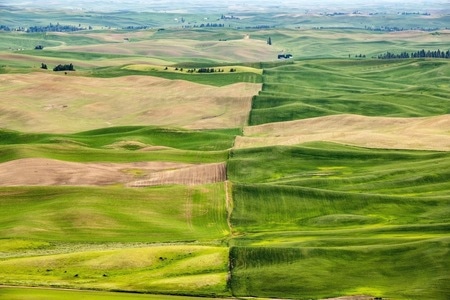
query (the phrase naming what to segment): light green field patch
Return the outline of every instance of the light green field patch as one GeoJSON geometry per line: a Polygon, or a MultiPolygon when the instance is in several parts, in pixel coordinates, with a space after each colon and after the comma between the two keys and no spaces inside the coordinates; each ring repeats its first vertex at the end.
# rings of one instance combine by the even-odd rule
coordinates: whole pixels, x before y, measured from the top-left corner
{"type": "Polygon", "coordinates": [[[177,294],[194,294],[198,292],[224,294],[226,290],[226,282],[228,250],[226,247],[200,246],[194,245],[162,245],[148,247],[95,251],[77,252],[64,254],[46,255],[36,257],[16,258],[6,259],[0,262],[0,284],[48,286],[70,288],[107,289],[147,292],[171,292],[177,294]]]}
{"type": "Polygon", "coordinates": [[[123,69],[140,71],[163,71],[165,67],[163,66],[158,65],[140,64],[134,64],[132,65],[128,65],[121,68],[123,69]]]}
{"type": "Polygon", "coordinates": [[[134,176],[135,178],[139,178],[144,177],[147,173],[147,172],[141,169],[137,169],[133,168],[131,169],[125,169],[122,171],[126,174],[128,174],[134,176]]]}
{"type": "Polygon", "coordinates": [[[25,250],[32,249],[36,249],[45,247],[49,246],[49,243],[44,241],[34,241],[30,240],[14,239],[0,239],[0,252],[12,252],[25,250]]]}
{"type": "Polygon", "coordinates": [[[205,289],[217,288],[218,287],[223,290],[224,288],[223,284],[226,279],[227,275],[226,271],[218,274],[197,275],[189,276],[185,276],[170,278],[165,278],[154,282],[153,285],[165,289],[169,290],[192,289],[196,291],[201,293],[205,289]]]}
{"type": "Polygon", "coordinates": [[[0,287],[0,297],[11,300],[59,300],[63,299],[68,300],[77,300],[81,299],[86,300],[200,300],[211,300],[217,298],[208,298],[204,297],[200,298],[196,297],[180,296],[158,295],[144,294],[128,293],[98,292],[100,291],[63,290],[39,288],[2,287],[0,287]]]}
{"type": "Polygon", "coordinates": [[[223,233],[227,231],[224,183],[218,183],[191,187],[174,185],[170,186],[135,189],[113,188],[61,187],[16,187],[0,189],[2,209],[0,213],[0,231],[3,237],[80,242],[88,241],[95,242],[117,241],[126,242],[151,242],[210,241],[227,237],[223,233]],[[14,193],[19,190],[23,193],[14,193]]]}

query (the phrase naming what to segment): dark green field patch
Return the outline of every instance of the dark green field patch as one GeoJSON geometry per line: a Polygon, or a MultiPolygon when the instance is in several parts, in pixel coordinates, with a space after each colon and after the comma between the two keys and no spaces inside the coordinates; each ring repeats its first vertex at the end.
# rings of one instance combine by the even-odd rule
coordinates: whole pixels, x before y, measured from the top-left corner
{"type": "Polygon", "coordinates": [[[431,299],[444,299],[450,291],[446,282],[450,279],[447,270],[450,266],[448,260],[449,238],[438,239],[393,246],[379,245],[372,247],[363,247],[321,248],[317,247],[293,248],[236,247],[231,249],[231,262],[233,266],[231,285],[236,296],[257,294],[266,297],[291,297],[297,299],[311,299],[326,298],[347,295],[365,295],[393,299],[409,299],[419,297],[431,299]]]}
{"type": "Polygon", "coordinates": [[[231,220],[234,237],[231,241],[230,263],[232,267],[231,287],[236,296],[255,295],[266,297],[285,297],[297,299],[313,299],[356,295],[400,299],[421,298],[444,299],[450,290],[445,283],[450,279],[448,273],[449,231],[450,215],[449,152],[365,149],[329,143],[309,143],[296,146],[284,146],[234,150],[228,162],[228,176],[233,182],[233,196],[234,202],[231,220]]]}
{"type": "Polygon", "coordinates": [[[385,61],[317,60],[296,63],[265,70],[264,75],[264,84],[262,92],[254,98],[249,124],[252,125],[309,118],[329,115],[350,113],[371,116],[412,117],[437,115],[449,113],[449,101],[446,95],[449,87],[446,83],[450,76],[450,63],[444,60],[407,60],[385,61]]]}
{"type": "Polygon", "coordinates": [[[44,134],[24,133],[6,130],[0,130],[0,144],[1,162],[22,158],[39,157],[81,162],[94,161],[108,161],[115,162],[165,160],[192,162],[213,162],[224,161],[228,155],[228,149],[232,147],[234,137],[241,132],[237,129],[209,130],[186,130],[182,129],[135,126],[100,129],[73,134],[44,134]],[[139,150],[152,146],[163,146],[169,148],[160,150],[144,151],[139,150]]]}
{"type": "Polygon", "coordinates": [[[412,197],[445,196],[449,192],[450,170],[449,152],[390,150],[380,150],[359,148],[329,143],[310,143],[297,146],[285,146],[249,149],[243,150],[234,150],[228,163],[229,178],[235,182],[250,183],[268,183],[276,185],[304,187],[320,190],[330,190],[338,192],[360,193],[374,195],[395,195],[412,197]]]}

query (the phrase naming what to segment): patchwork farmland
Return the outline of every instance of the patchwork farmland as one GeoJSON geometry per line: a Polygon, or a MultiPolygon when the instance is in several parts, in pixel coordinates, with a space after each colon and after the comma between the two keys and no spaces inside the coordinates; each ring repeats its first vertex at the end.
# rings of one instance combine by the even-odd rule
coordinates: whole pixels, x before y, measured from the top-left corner
{"type": "MultiPolygon", "coordinates": [[[[185,299],[265,299],[446,299],[450,293],[450,233],[450,59],[440,58],[377,59],[376,54],[402,49],[410,51],[423,47],[447,50],[450,40],[448,29],[381,32],[360,28],[335,28],[335,22],[352,23],[363,16],[277,15],[276,20],[285,25],[304,18],[323,28],[251,27],[253,21],[273,22],[273,13],[242,13],[241,19],[222,16],[231,23],[228,28],[178,27],[172,24],[178,13],[110,13],[106,28],[42,34],[0,30],[0,242],[0,298],[11,299],[185,299]],[[129,19],[140,25],[146,16],[155,17],[156,28],[124,29],[129,19]],[[41,62],[50,66],[68,62],[74,63],[76,71],[58,72],[41,68],[41,62]],[[279,53],[293,53],[292,57],[278,60],[279,53]],[[366,53],[366,57],[349,55],[349,51],[366,53]],[[32,50],[35,44],[45,44],[44,49],[32,50]],[[17,52],[10,47],[25,47],[17,52]]],[[[57,13],[18,9],[21,20],[46,20],[57,13]]],[[[429,16],[390,16],[405,26],[413,21],[425,28],[429,16]]],[[[441,26],[449,16],[437,6],[434,24],[441,26]]],[[[199,13],[188,16],[201,23],[199,13]]],[[[381,16],[369,15],[376,25],[381,16]]],[[[10,17],[10,9],[0,13],[10,17]]]]}

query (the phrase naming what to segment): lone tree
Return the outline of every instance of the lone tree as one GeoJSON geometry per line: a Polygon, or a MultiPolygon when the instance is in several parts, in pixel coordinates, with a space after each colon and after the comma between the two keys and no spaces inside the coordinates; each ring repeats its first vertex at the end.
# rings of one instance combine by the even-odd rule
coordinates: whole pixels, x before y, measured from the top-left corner
{"type": "Polygon", "coordinates": [[[48,68],[46,64],[45,63],[41,63],[41,69],[43,69],[47,70],[48,68]]]}
{"type": "Polygon", "coordinates": [[[269,37],[267,41],[268,46],[269,45],[272,45],[271,37],[269,37]]]}

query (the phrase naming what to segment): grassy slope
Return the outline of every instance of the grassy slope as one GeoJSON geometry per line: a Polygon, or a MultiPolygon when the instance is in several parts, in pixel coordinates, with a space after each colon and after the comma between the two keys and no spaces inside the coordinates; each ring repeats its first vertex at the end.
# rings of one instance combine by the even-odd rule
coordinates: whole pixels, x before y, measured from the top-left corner
{"type": "Polygon", "coordinates": [[[342,228],[346,227],[408,225],[445,223],[449,221],[448,194],[450,190],[449,179],[449,154],[445,152],[429,152],[370,150],[319,143],[311,146],[287,147],[274,147],[243,151],[234,151],[228,165],[228,176],[235,184],[234,194],[235,204],[232,220],[237,232],[261,232],[273,230],[312,230],[331,229],[338,225],[342,228]],[[436,164],[443,167],[436,169],[436,164]]]}
{"type": "MultiPolygon", "coordinates": [[[[100,78],[111,78],[120,76],[141,75],[154,76],[172,80],[184,80],[207,85],[218,86],[218,87],[240,82],[261,83],[262,79],[261,75],[250,72],[236,72],[232,73],[228,72],[230,68],[226,69],[226,73],[202,74],[195,73],[193,74],[188,74],[185,72],[167,72],[155,70],[138,70],[131,68],[128,66],[112,67],[99,68],[88,73],[85,75],[100,78]]],[[[215,68],[214,62],[208,66],[215,68]]]]}
{"type": "Polygon", "coordinates": [[[153,242],[192,241],[194,240],[209,241],[226,237],[227,231],[223,182],[199,187],[176,186],[135,189],[115,187],[101,188],[69,187],[6,187],[1,189],[2,199],[2,214],[0,230],[4,238],[25,238],[55,241],[65,241],[80,242],[85,241],[100,242],[111,241],[134,242],[153,242]]]}
{"type": "MultiPolygon", "coordinates": [[[[313,143],[290,147],[271,147],[233,151],[228,164],[229,178],[235,183],[233,191],[234,207],[231,222],[237,236],[233,241],[230,257],[232,265],[232,279],[230,284],[235,295],[256,295],[269,297],[320,298],[347,295],[366,295],[405,299],[417,297],[445,299],[449,292],[448,282],[449,216],[449,158],[447,152],[396,151],[372,150],[326,143],[313,143]]],[[[254,99],[250,120],[251,125],[344,113],[351,113],[372,116],[398,116],[403,117],[448,114],[448,90],[449,64],[445,61],[363,61],[315,60],[281,66],[265,70],[263,91],[254,99]]]]}
{"type": "Polygon", "coordinates": [[[448,225],[450,220],[449,201],[449,160],[447,152],[372,150],[326,143],[312,143],[290,147],[271,147],[233,151],[228,164],[229,178],[235,183],[233,191],[234,207],[231,219],[234,231],[238,235],[233,241],[231,257],[233,263],[232,290],[237,295],[252,295],[300,298],[304,299],[361,294],[401,299],[420,296],[425,298],[444,299],[449,289],[444,283],[448,280],[448,262],[446,258],[449,248],[448,225]]]}
{"type": "Polygon", "coordinates": [[[310,143],[297,146],[285,147],[272,147],[243,150],[234,150],[228,163],[229,179],[238,183],[266,183],[279,186],[299,186],[314,189],[339,191],[345,193],[361,193],[373,195],[408,195],[408,197],[445,196],[450,189],[449,180],[450,182],[450,154],[446,152],[387,150],[366,149],[330,143],[310,143]]]}
{"type": "Polygon", "coordinates": [[[0,189],[1,201],[0,229],[1,233],[0,248],[2,259],[0,263],[0,282],[4,284],[111,290],[133,291],[159,293],[205,295],[228,295],[226,284],[228,248],[220,246],[220,241],[226,239],[229,234],[225,204],[225,187],[223,183],[191,187],[175,186],[134,189],[126,189],[117,187],[101,188],[66,187],[8,187],[0,189]],[[209,244],[219,246],[201,246],[209,244]]]}
{"type": "Polygon", "coordinates": [[[163,245],[124,249],[92,250],[88,252],[74,252],[66,254],[56,254],[33,257],[9,259],[0,263],[2,274],[10,274],[6,276],[0,276],[1,280],[8,284],[20,285],[29,282],[39,286],[49,286],[63,288],[103,289],[110,290],[175,294],[218,295],[228,295],[226,288],[228,249],[224,247],[189,245],[163,245]]]}
{"type": "MultiPolygon", "coordinates": [[[[74,187],[7,187],[1,189],[0,244],[3,259],[0,273],[9,275],[0,278],[2,284],[54,286],[76,288],[154,292],[177,294],[226,295],[226,270],[228,249],[224,247],[200,247],[193,244],[215,244],[228,237],[229,233],[225,203],[225,187],[223,183],[191,187],[185,186],[171,186],[136,189],[117,187],[98,188],[74,187]],[[160,257],[165,259],[149,259],[145,265],[132,265],[143,256],[160,257]],[[140,249],[139,242],[162,244],[159,248],[140,249]],[[110,253],[103,250],[119,247],[111,242],[123,244],[117,250],[110,253]],[[140,276],[141,280],[136,280],[136,274],[140,276]],[[180,244],[176,248],[172,243],[180,244]],[[55,270],[52,274],[47,269],[55,270]]],[[[198,163],[224,161],[232,144],[236,129],[197,131],[140,126],[102,129],[66,135],[22,133],[2,130],[0,152],[3,161],[27,157],[43,157],[71,161],[112,161],[119,162],[142,161],[178,161],[198,163]],[[152,146],[172,147],[166,150],[139,151],[141,147],[152,146]]]]}
{"type": "Polygon", "coordinates": [[[66,161],[85,162],[126,162],[149,161],[172,161],[197,163],[225,161],[228,155],[228,150],[232,145],[234,136],[239,132],[235,129],[195,131],[152,127],[119,127],[117,128],[109,128],[73,134],[62,135],[54,134],[40,134],[22,133],[14,131],[0,130],[0,150],[1,156],[0,163],[15,159],[37,157],[57,159],[66,161]],[[143,151],[138,151],[147,146],[164,146],[170,148],[161,150],[143,151]]]}
{"type": "Polygon", "coordinates": [[[19,144],[50,144],[62,142],[77,144],[93,148],[101,148],[115,143],[119,141],[137,141],[143,144],[165,146],[185,150],[211,151],[218,150],[225,150],[231,148],[233,141],[235,135],[239,134],[239,129],[201,130],[187,130],[175,128],[165,128],[146,126],[126,126],[120,127],[105,128],[72,134],[44,134],[22,133],[14,131],[4,130],[0,131],[0,144],[4,145],[19,144]]]}
{"type": "Polygon", "coordinates": [[[391,61],[371,60],[366,61],[338,60],[315,60],[282,66],[265,71],[263,91],[254,100],[249,122],[252,125],[308,118],[336,114],[348,113],[372,116],[412,117],[448,114],[449,101],[447,95],[450,87],[447,82],[450,75],[450,62],[443,60],[395,60],[391,61]]]}
{"type": "Polygon", "coordinates": [[[447,259],[449,244],[449,238],[413,242],[403,245],[384,245],[349,247],[307,247],[285,248],[263,248],[259,247],[245,248],[232,248],[232,255],[235,266],[233,274],[232,287],[235,295],[250,295],[255,294],[274,297],[280,295],[297,299],[313,299],[347,295],[369,295],[392,299],[446,299],[449,292],[448,283],[448,272],[449,264],[447,259]]]}
{"type": "MultiPolygon", "coordinates": [[[[447,153],[372,150],[317,143],[295,147],[272,147],[234,151],[229,162],[229,177],[234,183],[234,207],[232,222],[237,235],[231,254],[233,273],[231,286],[236,295],[258,295],[275,297],[314,298],[361,294],[397,298],[423,297],[444,300],[449,291],[445,283],[449,279],[447,270],[449,206],[448,166],[449,160],[447,153]]],[[[351,113],[372,116],[397,116],[404,117],[448,114],[448,92],[449,64],[445,61],[367,61],[311,60],[265,70],[263,91],[254,99],[249,125],[261,124],[336,114],[351,113]]],[[[405,48],[389,40],[387,44],[372,42],[369,46],[405,48]]],[[[304,37],[303,44],[309,44],[314,38],[304,37]]],[[[340,48],[327,43],[338,54],[340,48]]],[[[350,46],[362,49],[352,42],[350,46]]]]}

